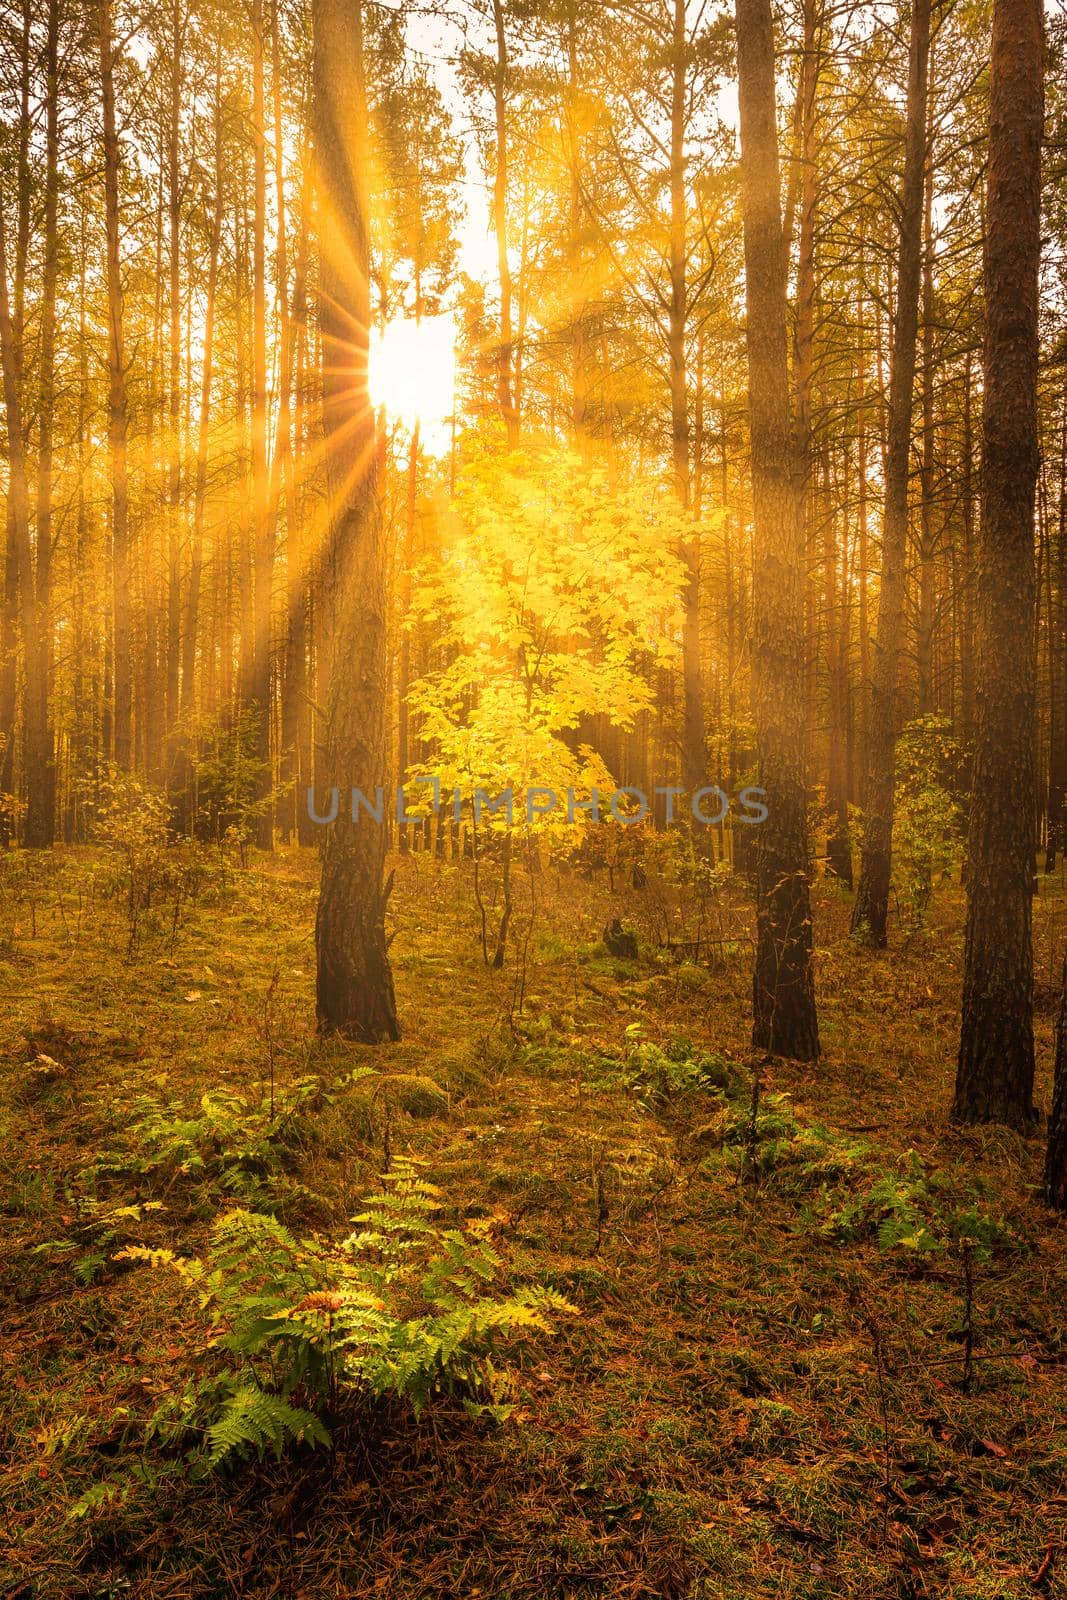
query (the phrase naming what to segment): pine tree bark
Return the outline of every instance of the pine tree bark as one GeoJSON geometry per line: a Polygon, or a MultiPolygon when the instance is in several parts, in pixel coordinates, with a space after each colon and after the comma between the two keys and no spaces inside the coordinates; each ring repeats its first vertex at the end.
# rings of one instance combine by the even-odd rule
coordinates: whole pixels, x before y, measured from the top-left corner
{"type": "Polygon", "coordinates": [[[899,661],[903,628],[908,517],[910,444],[917,347],[931,13],[930,0],[914,0],[911,23],[907,118],[891,372],[879,605],[866,721],[867,767],[863,792],[864,823],[860,875],[851,926],[877,948],[886,946],[891,872],[899,661]]]}
{"type": "Polygon", "coordinates": [[[776,116],[773,24],[770,0],[736,0],[741,151],[754,524],[754,571],[752,649],[753,706],[768,819],[757,829],[757,943],[754,977],[754,1047],[804,1061],[819,1057],[819,1041],[813,975],[803,715],[804,661],[804,538],[797,484],[789,392],[785,239],[782,229],[776,116]]]}
{"type": "Polygon", "coordinates": [[[964,1123],[997,1121],[1025,1130],[1033,1123],[1034,1050],[1032,1011],[1032,898],[1035,844],[1035,791],[1034,510],[1038,464],[1037,389],[1044,41],[1042,0],[994,0],[985,258],[986,331],[984,353],[983,436],[977,596],[978,662],[975,751],[967,878],[968,898],[961,1033],[953,1117],[964,1123]]]}
{"type": "MultiPolygon", "coordinates": [[[[330,526],[322,573],[328,616],[329,669],[324,764],[329,783],[347,796],[353,785],[369,795],[386,782],[386,623],[383,532],[377,499],[375,420],[367,385],[370,318],[368,213],[366,196],[368,134],[363,72],[361,5],[348,0],[313,0],[313,108],[318,187],[319,298],[326,463],[330,526]]],[[[388,889],[383,883],[386,831],[368,816],[355,823],[343,812],[325,832],[316,930],[318,1019],[320,1028],[370,1043],[396,1039],[399,1032],[384,923],[388,889]]]]}

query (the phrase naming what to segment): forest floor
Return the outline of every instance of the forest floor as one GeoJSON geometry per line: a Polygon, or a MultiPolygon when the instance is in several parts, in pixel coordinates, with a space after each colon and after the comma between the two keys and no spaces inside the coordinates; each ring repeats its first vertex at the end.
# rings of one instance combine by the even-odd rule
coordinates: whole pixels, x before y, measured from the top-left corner
{"type": "MultiPolygon", "coordinates": [[[[874,955],[847,938],[847,900],[825,883],[817,891],[818,980],[825,1059],[814,1069],[749,1057],[747,910],[733,906],[739,934],[714,946],[714,961],[613,960],[598,942],[614,905],[605,883],[546,875],[531,928],[519,914],[519,958],[497,974],[484,967],[467,882],[457,868],[412,856],[397,863],[395,968],[403,1042],[374,1051],[319,1041],[313,1033],[315,858],[286,853],[208,888],[177,917],[150,918],[130,960],[122,901],[103,896],[106,862],[87,850],[9,871],[0,902],[0,1126],[4,1421],[0,1441],[0,1595],[55,1600],[83,1597],[495,1597],[534,1600],[587,1596],[712,1600],[935,1596],[971,1600],[1067,1595],[1067,1452],[1057,1431],[1067,1396],[1067,1232],[1039,1202],[1040,1141],[949,1125],[963,937],[960,891],[941,891],[929,927],[874,955]],[[147,1423],[203,1359],[203,1339],[173,1276],[112,1258],[129,1241],[202,1249],[215,1216],[265,1197],[292,1228],[341,1234],[384,1168],[383,1145],[418,1157],[450,1220],[487,1219],[511,1280],[557,1287],[577,1310],[518,1355],[518,1411],[496,1428],[442,1398],[416,1419],[398,1402],[333,1420],[334,1450],[306,1449],[195,1481],[147,1423]],[[234,1091],[263,1130],[271,1060],[278,1103],[310,1076],[322,1085],[263,1163],[226,1166],[225,1134],[196,1122],[204,1092],[234,1091]],[[355,1063],[370,1063],[398,1087],[392,1099],[344,1083],[355,1063]]],[[[1046,1105],[1067,892],[1053,879],[1037,904],[1039,1098],[1046,1105]]]]}

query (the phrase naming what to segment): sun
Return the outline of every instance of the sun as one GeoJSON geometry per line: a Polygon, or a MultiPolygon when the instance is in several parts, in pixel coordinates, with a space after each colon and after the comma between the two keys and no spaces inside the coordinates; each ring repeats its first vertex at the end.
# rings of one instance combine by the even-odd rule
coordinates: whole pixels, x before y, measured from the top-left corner
{"type": "Polygon", "coordinates": [[[434,455],[448,451],[455,401],[456,366],[455,357],[456,326],[452,317],[444,314],[419,320],[397,318],[371,333],[369,360],[369,385],[373,406],[383,407],[391,421],[400,423],[410,432],[418,422],[422,447],[434,455]]]}

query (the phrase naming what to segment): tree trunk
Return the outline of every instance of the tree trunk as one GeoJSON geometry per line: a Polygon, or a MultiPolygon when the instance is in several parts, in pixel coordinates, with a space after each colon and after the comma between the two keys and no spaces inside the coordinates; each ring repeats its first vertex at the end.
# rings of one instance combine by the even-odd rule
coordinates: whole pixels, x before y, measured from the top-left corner
{"type": "Polygon", "coordinates": [[[207,486],[214,365],[215,316],[222,232],[224,173],[222,118],[221,46],[216,53],[214,104],[215,188],[204,315],[191,552],[182,651],[180,701],[180,719],[183,725],[185,754],[180,763],[179,803],[182,819],[187,826],[192,821],[191,768],[188,752],[195,746],[196,668],[201,589],[203,578],[207,486]]]}
{"type": "Polygon", "coordinates": [[[261,809],[255,823],[255,839],[260,848],[270,850],[273,840],[273,821],[269,799],[272,786],[270,764],[271,674],[271,597],[273,548],[267,454],[266,257],[266,145],[264,78],[264,27],[263,0],[252,0],[253,91],[253,253],[251,470],[253,519],[253,623],[252,680],[248,706],[255,716],[255,756],[258,768],[255,794],[261,809]]]}
{"type": "MultiPolygon", "coordinates": [[[[282,786],[293,785],[294,797],[286,811],[294,816],[297,839],[300,844],[312,843],[304,791],[313,776],[308,743],[307,684],[307,583],[302,494],[297,491],[297,475],[290,467],[286,503],[287,617],[286,647],[282,694],[281,765],[282,786]]],[[[293,424],[297,457],[302,448],[308,337],[307,316],[308,188],[306,180],[301,187],[300,217],[294,278],[293,311],[295,358],[295,401],[293,424]]]]}
{"type": "Polygon", "coordinates": [[[183,84],[182,57],[185,29],[182,18],[181,0],[171,0],[171,78],[167,144],[169,320],[168,358],[167,571],[166,718],[167,739],[173,738],[179,714],[179,673],[181,657],[181,512],[182,478],[181,447],[181,199],[180,134],[181,93],[183,84]]]}
{"type": "Polygon", "coordinates": [[[1049,1124],[1049,1134],[1044,1177],[1045,1192],[1050,1205],[1059,1211],[1067,1213],[1067,957],[1065,957],[1062,978],[1062,992],[1056,1032],[1053,1103],[1049,1124]]]}
{"type": "Polygon", "coordinates": [[[46,129],[43,280],[41,301],[36,554],[35,569],[24,598],[26,683],[25,724],[25,769],[27,800],[24,839],[29,847],[49,847],[55,839],[56,770],[50,695],[52,672],[51,566],[53,535],[53,451],[55,396],[56,298],[58,270],[58,152],[59,0],[49,0],[46,43],[46,129]]]}
{"type": "MultiPolygon", "coordinates": [[[[681,511],[688,516],[690,505],[690,442],[686,340],[688,305],[686,229],[685,144],[687,84],[686,57],[687,38],[685,0],[673,0],[670,172],[670,224],[669,247],[670,288],[668,339],[673,477],[681,511]]],[[[680,551],[685,566],[683,644],[683,716],[682,783],[692,794],[706,782],[706,766],[700,622],[700,531],[694,523],[680,551]]]]}
{"type": "Polygon", "coordinates": [[[979,534],[977,611],[979,679],[967,883],[968,898],[961,1035],[953,1116],[964,1123],[999,1121],[1026,1130],[1033,1122],[1032,908],[1035,838],[1034,502],[1038,465],[1037,388],[1044,40],[1042,0],[994,0],[985,262],[986,331],[984,355],[982,510],[979,534]]]}
{"type": "Polygon", "coordinates": [[[805,1061],[820,1055],[813,975],[802,698],[804,682],[804,539],[797,488],[789,398],[785,245],[781,219],[775,97],[773,25],[770,0],[736,0],[741,151],[754,524],[754,577],[752,643],[753,706],[768,818],[759,828],[757,843],[757,943],[754,978],[754,1047],[805,1061]]]}
{"type": "Polygon", "coordinates": [[[498,356],[498,388],[499,404],[509,446],[513,448],[518,442],[519,422],[514,399],[514,360],[512,314],[512,278],[508,254],[507,221],[508,147],[506,117],[506,95],[508,60],[503,0],[492,0],[497,52],[494,77],[494,102],[496,145],[493,216],[496,236],[500,293],[500,346],[498,356]]]}
{"type": "Polygon", "coordinates": [[[26,600],[33,592],[33,567],[30,540],[29,495],[25,436],[20,389],[20,366],[8,286],[6,224],[0,202],[0,358],[7,429],[8,480],[8,514],[11,525],[11,547],[14,552],[16,591],[22,598],[22,624],[27,665],[33,650],[29,631],[33,620],[26,600]]]}
{"type": "Polygon", "coordinates": [[[922,279],[922,372],[921,388],[922,442],[919,553],[920,572],[917,638],[918,696],[917,710],[921,718],[938,708],[934,680],[934,654],[936,614],[935,565],[937,542],[934,513],[935,467],[935,426],[934,403],[935,367],[934,332],[935,328],[933,210],[932,112],[933,90],[931,85],[928,95],[922,279]]]}
{"type": "Polygon", "coordinates": [[[912,11],[906,137],[890,389],[880,589],[873,664],[867,710],[867,768],[863,795],[864,821],[860,876],[851,925],[877,947],[885,947],[891,871],[898,676],[903,621],[908,520],[909,463],[918,324],[930,31],[930,0],[914,0],[912,11]]]}
{"type": "MultiPolygon", "coordinates": [[[[361,6],[349,0],[313,0],[313,97],[318,186],[319,307],[330,528],[322,570],[329,618],[328,714],[324,763],[329,782],[347,795],[353,785],[371,796],[386,776],[386,632],[383,535],[377,499],[375,422],[367,385],[370,315],[367,193],[368,134],[363,72],[361,6]]],[[[356,823],[342,814],[324,835],[320,897],[316,925],[318,1019],[320,1028],[370,1043],[399,1036],[384,921],[389,887],[383,885],[385,830],[365,815],[356,823]]]]}
{"type": "Polygon", "coordinates": [[[103,116],[107,296],[108,316],[108,435],[111,483],[112,582],[113,629],[112,644],[114,763],[128,771],[132,761],[132,707],[130,559],[128,514],[126,369],[123,321],[123,297],[120,256],[119,165],[120,154],[115,109],[111,0],[99,0],[99,42],[103,116]]]}
{"type": "Polygon", "coordinates": [[[1054,872],[1058,856],[1067,850],[1067,830],[1065,826],[1067,806],[1067,686],[1064,682],[1064,670],[1067,653],[1067,400],[1065,396],[1060,425],[1058,476],[1059,507],[1056,522],[1056,556],[1049,566],[1049,611],[1048,622],[1050,678],[1049,697],[1049,734],[1047,847],[1044,868],[1046,875],[1054,872]]]}

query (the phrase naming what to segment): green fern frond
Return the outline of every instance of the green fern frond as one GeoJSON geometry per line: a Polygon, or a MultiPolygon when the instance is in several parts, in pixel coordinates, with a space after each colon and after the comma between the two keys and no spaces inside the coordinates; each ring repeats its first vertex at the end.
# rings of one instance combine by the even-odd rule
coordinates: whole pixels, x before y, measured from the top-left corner
{"type": "Polygon", "coordinates": [[[269,1447],[279,1459],[285,1446],[296,1441],[329,1447],[330,1437],[323,1424],[313,1413],[295,1408],[276,1396],[254,1387],[241,1387],[227,1400],[218,1418],[207,1430],[209,1464],[216,1467],[234,1455],[263,1454],[269,1447]]]}

